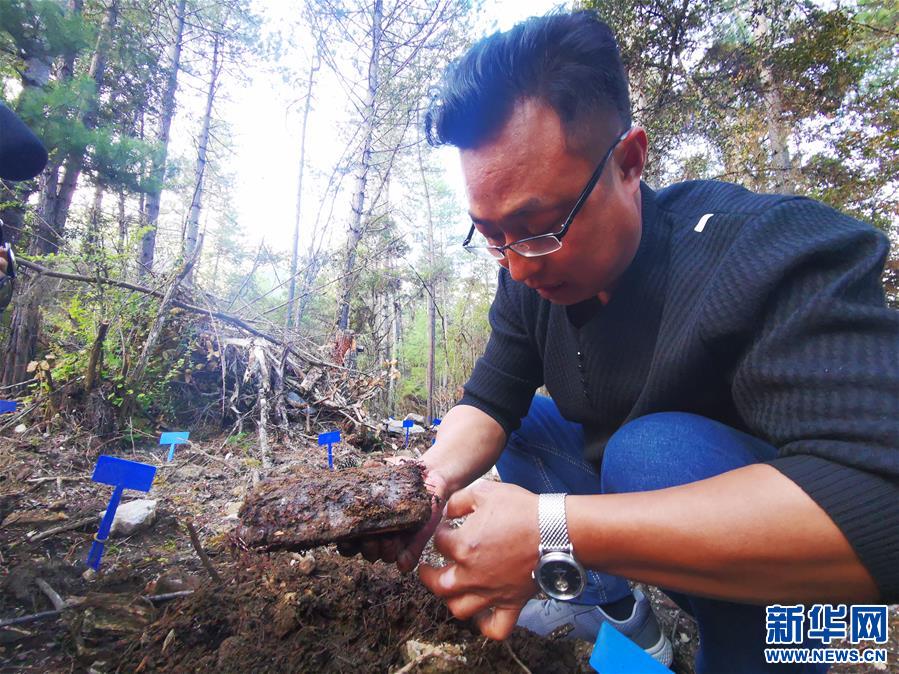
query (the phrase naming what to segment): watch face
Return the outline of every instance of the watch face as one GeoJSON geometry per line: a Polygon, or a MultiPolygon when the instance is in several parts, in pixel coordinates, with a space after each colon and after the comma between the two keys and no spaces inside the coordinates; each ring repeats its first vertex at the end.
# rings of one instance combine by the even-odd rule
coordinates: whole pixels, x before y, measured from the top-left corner
{"type": "Polygon", "coordinates": [[[574,598],[581,594],[586,581],[584,570],[574,559],[570,554],[557,552],[547,554],[542,557],[535,574],[537,581],[543,591],[552,598],[564,600],[574,598]]]}

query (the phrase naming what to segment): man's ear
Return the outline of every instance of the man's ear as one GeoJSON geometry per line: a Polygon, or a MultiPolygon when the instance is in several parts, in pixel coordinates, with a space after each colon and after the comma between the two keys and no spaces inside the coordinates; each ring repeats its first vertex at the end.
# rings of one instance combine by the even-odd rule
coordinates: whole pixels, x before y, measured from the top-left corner
{"type": "Polygon", "coordinates": [[[616,165],[621,181],[628,185],[634,185],[638,191],[647,158],[648,142],[646,131],[642,127],[634,126],[625,138],[614,151],[616,165]]]}

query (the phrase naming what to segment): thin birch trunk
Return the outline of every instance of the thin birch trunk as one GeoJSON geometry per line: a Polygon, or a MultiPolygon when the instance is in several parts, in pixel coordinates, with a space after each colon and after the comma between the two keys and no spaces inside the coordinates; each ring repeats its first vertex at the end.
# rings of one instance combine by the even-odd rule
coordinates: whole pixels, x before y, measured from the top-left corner
{"type": "Polygon", "coordinates": [[[378,72],[382,32],[382,0],[375,0],[372,17],[372,46],[368,66],[368,86],[363,106],[363,141],[352,205],[352,214],[349,227],[346,253],[340,292],[337,316],[337,327],[339,332],[347,331],[349,325],[349,314],[355,278],[353,274],[358,247],[363,234],[363,218],[368,177],[371,166],[375,110],[379,83],[378,72]]]}
{"type": "MultiPolygon", "coordinates": [[[[195,172],[195,186],[186,226],[186,232],[184,244],[184,257],[188,259],[197,257],[199,253],[199,220],[204,190],[205,169],[206,169],[211,119],[221,66],[219,58],[220,40],[219,34],[215,34],[213,38],[213,51],[209,87],[207,93],[206,105],[201,132],[198,142],[197,162],[195,172]]],[[[193,267],[186,276],[185,280],[189,285],[193,280],[193,267]]]]}
{"type": "Polygon", "coordinates": [[[122,258],[122,270],[124,274],[127,263],[124,256],[127,237],[128,235],[128,224],[126,212],[126,197],[124,189],[120,189],[118,193],[118,243],[117,252],[122,258]]]}
{"type": "Polygon", "coordinates": [[[436,309],[434,279],[435,273],[433,220],[431,202],[428,184],[421,151],[421,141],[417,145],[417,157],[426,206],[427,256],[429,268],[426,279],[426,297],[428,304],[427,331],[428,335],[428,359],[426,375],[427,401],[426,417],[429,425],[434,418],[435,406],[434,395],[435,387],[436,309]]]}
{"type": "Polygon", "coordinates": [[[102,205],[104,193],[104,189],[102,185],[95,185],[93,201],[90,212],[87,231],[84,241],[84,255],[89,258],[99,252],[101,248],[101,241],[100,232],[102,217],[102,205]]]}
{"type": "MultiPolygon", "coordinates": [[[[791,130],[785,120],[781,93],[779,85],[775,79],[766,58],[762,58],[759,73],[764,88],[765,114],[771,163],[775,190],[782,193],[791,194],[796,190],[795,170],[789,148],[789,141],[791,130]]],[[[756,39],[765,44],[771,41],[769,20],[763,9],[758,14],[758,22],[756,30],[756,39]]]]}
{"type": "Polygon", "coordinates": [[[294,323],[295,316],[299,328],[299,316],[296,310],[296,280],[298,264],[298,256],[304,173],[305,165],[305,151],[307,123],[310,110],[315,73],[319,68],[319,56],[317,51],[313,56],[310,68],[301,127],[300,154],[297,189],[295,215],[289,285],[288,290],[288,300],[285,326],[289,330],[294,323]]]}

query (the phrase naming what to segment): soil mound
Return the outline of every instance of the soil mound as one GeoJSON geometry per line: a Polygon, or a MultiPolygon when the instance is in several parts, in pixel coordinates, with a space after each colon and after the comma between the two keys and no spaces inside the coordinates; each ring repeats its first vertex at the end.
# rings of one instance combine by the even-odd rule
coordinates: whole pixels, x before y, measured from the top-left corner
{"type": "MultiPolygon", "coordinates": [[[[389,672],[404,666],[403,645],[411,639],[432,644],[460,645],[465,662],[431,662],[443,671],[511,672],[523,670],[516,657],[533,672],[590,672],[574,643],[549,641],[520,630],[507,643],[489,642],[452,617],[438,599],[428,593],[415,576],[401,576],[393,567],[342,558],[326,550],[317,550],[315,560],[292,553],[275,553],[264,557],[242,553],[236,560],[231,579],[222,586],[208,584],[189,597],[173,602],[119,663],[120,671],[155,672],[217,671],[228,672],[389,672]]],[[[415,671],[435,671],[423,660],[415,671]]]]}

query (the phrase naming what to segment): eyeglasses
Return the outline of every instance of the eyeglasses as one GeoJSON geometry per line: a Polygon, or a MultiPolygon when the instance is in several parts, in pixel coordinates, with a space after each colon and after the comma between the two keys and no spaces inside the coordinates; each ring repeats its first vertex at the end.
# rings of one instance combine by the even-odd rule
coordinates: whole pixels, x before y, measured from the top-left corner
{"type": "Polygon", "coordinates": [[[577,200],[572,210],[558,232],[545,234],[524,238],[502,246],[496,246],[487,244],[479,245],[470,245],[476,230],[474,223],[462,245],[467,252],[482,258],[499,260],[507,258],[505,251],[509,249],[524,257],[538,257],[555,252],[562,247],[562,239],[568,231],[573,221],[590,195],[603,172],[605,166],[614,149],[630,133],[629,128],[613,142],[602,158],[577,200]]]}

